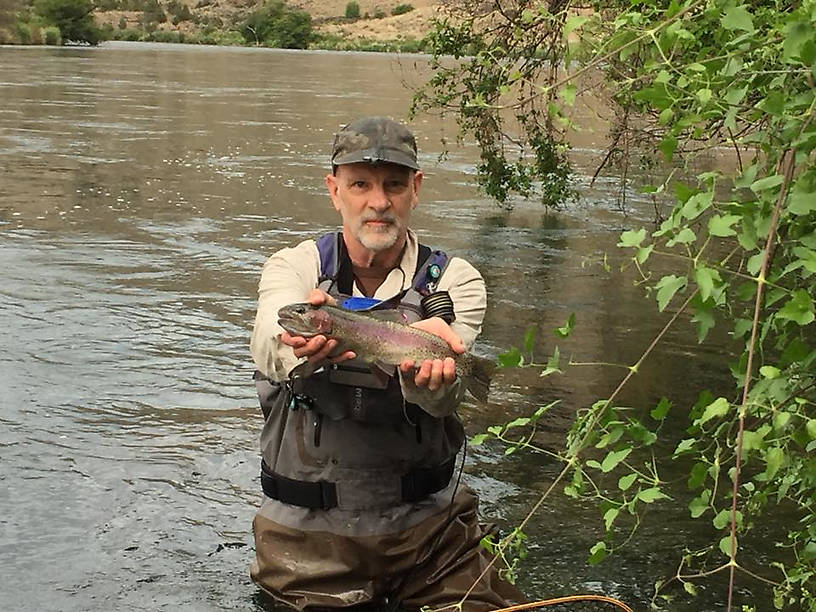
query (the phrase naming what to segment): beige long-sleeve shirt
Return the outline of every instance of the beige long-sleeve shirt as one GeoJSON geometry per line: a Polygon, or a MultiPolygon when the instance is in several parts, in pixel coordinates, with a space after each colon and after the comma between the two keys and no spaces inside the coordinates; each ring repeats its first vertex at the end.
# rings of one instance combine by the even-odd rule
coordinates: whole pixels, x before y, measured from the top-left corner
{"type": "MultiPolygon", "coordinates": [[[[314,240],[307,240],[294,247],[282,249],[270,257],[264,266],[259,286],[259,301],[250,349],[256,368],[273,381],[284,381],[294,367],[304,360],[295,357],[291,348],[279,341],[283,330],[278,323],[277,310],[286,304],[304,302],[311,290],[317,287],[320,270],[319,252],[314,240]]],[[[481,330],[486,307],[486,293],[484,281],[478,271],[462,258],[452,257],[436,289],[448,291],[453,301],[456,318],[451,327],[469,349],[481,330]]],[[[449,414],[461,400],[465,388],[459,382],[433,392],[415,387],[412,380],[401,378],[403,394],[406,400],[417,404],[434,416],[449,414]]],[[[407,246],[398,267],[390,272],[373,297],[384,300],[391,298],[411,286],[418,256],[418,243],[415,233],[409,230],[407,246]]],[[[353,295],[362,296],[362,292],[355,282],[353,295]]]]}

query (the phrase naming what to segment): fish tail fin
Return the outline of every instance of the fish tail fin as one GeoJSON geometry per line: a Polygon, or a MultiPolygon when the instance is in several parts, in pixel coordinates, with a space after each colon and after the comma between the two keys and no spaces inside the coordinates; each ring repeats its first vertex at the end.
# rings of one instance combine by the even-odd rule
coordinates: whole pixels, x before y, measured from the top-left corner
{"type": "Polygon", "coordinates": [[[490,384],[492,376],[496,368],[496,364],[490,360],[474,356],[473,360],[471,373],[466,382],[467,388],[475,398],[482,402],[486,402],[488,398],[490,384]]]}

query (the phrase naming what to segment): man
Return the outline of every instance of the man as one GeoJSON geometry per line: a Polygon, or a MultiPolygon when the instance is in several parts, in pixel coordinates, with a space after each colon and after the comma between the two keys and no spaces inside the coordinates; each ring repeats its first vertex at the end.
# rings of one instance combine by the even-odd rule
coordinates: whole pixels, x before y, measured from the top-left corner
{"type": "Polygon", "coordinates": [[[458,354],[472,345],[480,331],[486,305],[485,284],[477,271],[465,261],[420,245],[408,224],[424,177],[418,167],[415,138],[403,125],[378,117],[357,120],[336,134],[332,155],[332,172],[325,179],[331,201],[342,217],[342,231],[277,252],[265,264],[259,287],[259,305],[251,344],[259,396],[266,420],[261,439],[264,502],[253,523],[257,555],[251,569],[252,579],[273,598],[297,609],[331,609],[364,606],[374,610],[417,610],[423,606],[439,608],[466,600],[461,610],[475,612],[499,609],[520,598],[518,591],[498,578],[478,545],[484,534],[478,523],[476,495],[454,477],[457,454],[464,442],[464,431],[455,411],[465,392],[451,358],[402,363],[385,382],[351,352],[338,353],[337,341],[319,335],[309,339],[288,334],[278,324],[277,310],[287,304],[307,301],[316,306],[355,297],[367,306],[381,301],[420,328],[444,338],[458,354]],[[304,379],[291,371],[306,360],[320,369],[304,379]]]}

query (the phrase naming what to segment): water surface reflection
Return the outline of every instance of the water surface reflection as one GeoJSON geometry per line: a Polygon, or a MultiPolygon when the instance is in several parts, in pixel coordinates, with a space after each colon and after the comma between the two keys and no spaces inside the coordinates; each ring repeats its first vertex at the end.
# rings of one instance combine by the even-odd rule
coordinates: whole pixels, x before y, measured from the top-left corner
{"type": "MultiPolygon", "coordinates": [[[[271,252],[336,226],[322,183],[332,131],[352,117],[378,113],[404,114],[410,98],[400,83],[421,78],[424,60],[383,55],[313,53],[122,44],[90,49],[0,49],[0,311],[6,332],[0,339],[2,481],[8,494],[0,498],[0,559],[6,579],[0,595],[8,609],[129,609],[252,610],[265,609],[246,573],[252,554],[250,522],[260,498],[256,442],[261,424],[253,393],[247,343],[254,313],[256,284],[263,261],[271,252]]],[[[560,344],[564,357],[633,364],[663,321],[616,265],[609,273],[596,263],[614,248],[620,228],[650,218],[650,204],[637,202],[625,219],[616,208],[617,187],[612,181],[583,189],[583,200],[565,212],[546,214],[536,203],[520,203],[513,212],[499,211],[471,187],[474,149],[466,144],[438,164],[439,134],[454,134],[453,124],[425,117],[415,123],[427,177],[416,224],[428,243],[465,256],[484,272],[490,291],[490,307],[479,352],[494,355],[519,342],[530,321],[545,331],[536,349],[543,358],[556,342],[548,331],[576,312],[579,333],[560,344]]],[[[599,536],[597,511],[559,496],[552,498],[532,527],[531,560],[525,567],[521,585],[536,597],[581,591],[603,591],[643,605],[656,578],[674,567],[664,547],[681,545],[664,518],[645,526],[644,535],[612,562],[593,569],[584,564],[587,549],[599,536]]],[[[502,372],[489,405],[463,407],[471,431],[526,413],[556,397],[562,400],[543,424],[542,443],[557,449],[574,410],[610,393],[622,371],[588,366],[578,373],[542,379],[532,370],[502,372]]],[[[488,444],[469,453],[466,479],[482,493],[486,514],[508,527],[520,519],[560,468],[546,457],[502,457],[502,449],[488,444]]],[[[675,382],[706,377],[723,363],[721,354],[703,354],[684,332],[675,334],[628,391],[624,401],[647,407],[669,388],[680,406],[689,401],[675,382]]],[[[588,172],[599,153],[587,145],[577,160],[588,172]]],[[[707,600],[715,608],[723,593],[713,586],[707,600]]]]}

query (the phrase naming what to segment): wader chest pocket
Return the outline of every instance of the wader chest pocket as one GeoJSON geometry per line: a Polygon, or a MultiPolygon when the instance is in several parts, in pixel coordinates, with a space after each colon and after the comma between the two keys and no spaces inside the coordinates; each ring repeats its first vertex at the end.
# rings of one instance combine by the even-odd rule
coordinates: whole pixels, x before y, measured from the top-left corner
{"type": "Polygon", "coordinates": [[[330,383],[345,385],[355,387],[362,387],[382,390],[387,388],[389,384],[389,379],[382,380],[372,373],[369,365],[363,362],[357,363],[350,363],[346,362],[341,366],[336,365],[329,369],[328,379],[330,383]]]}

